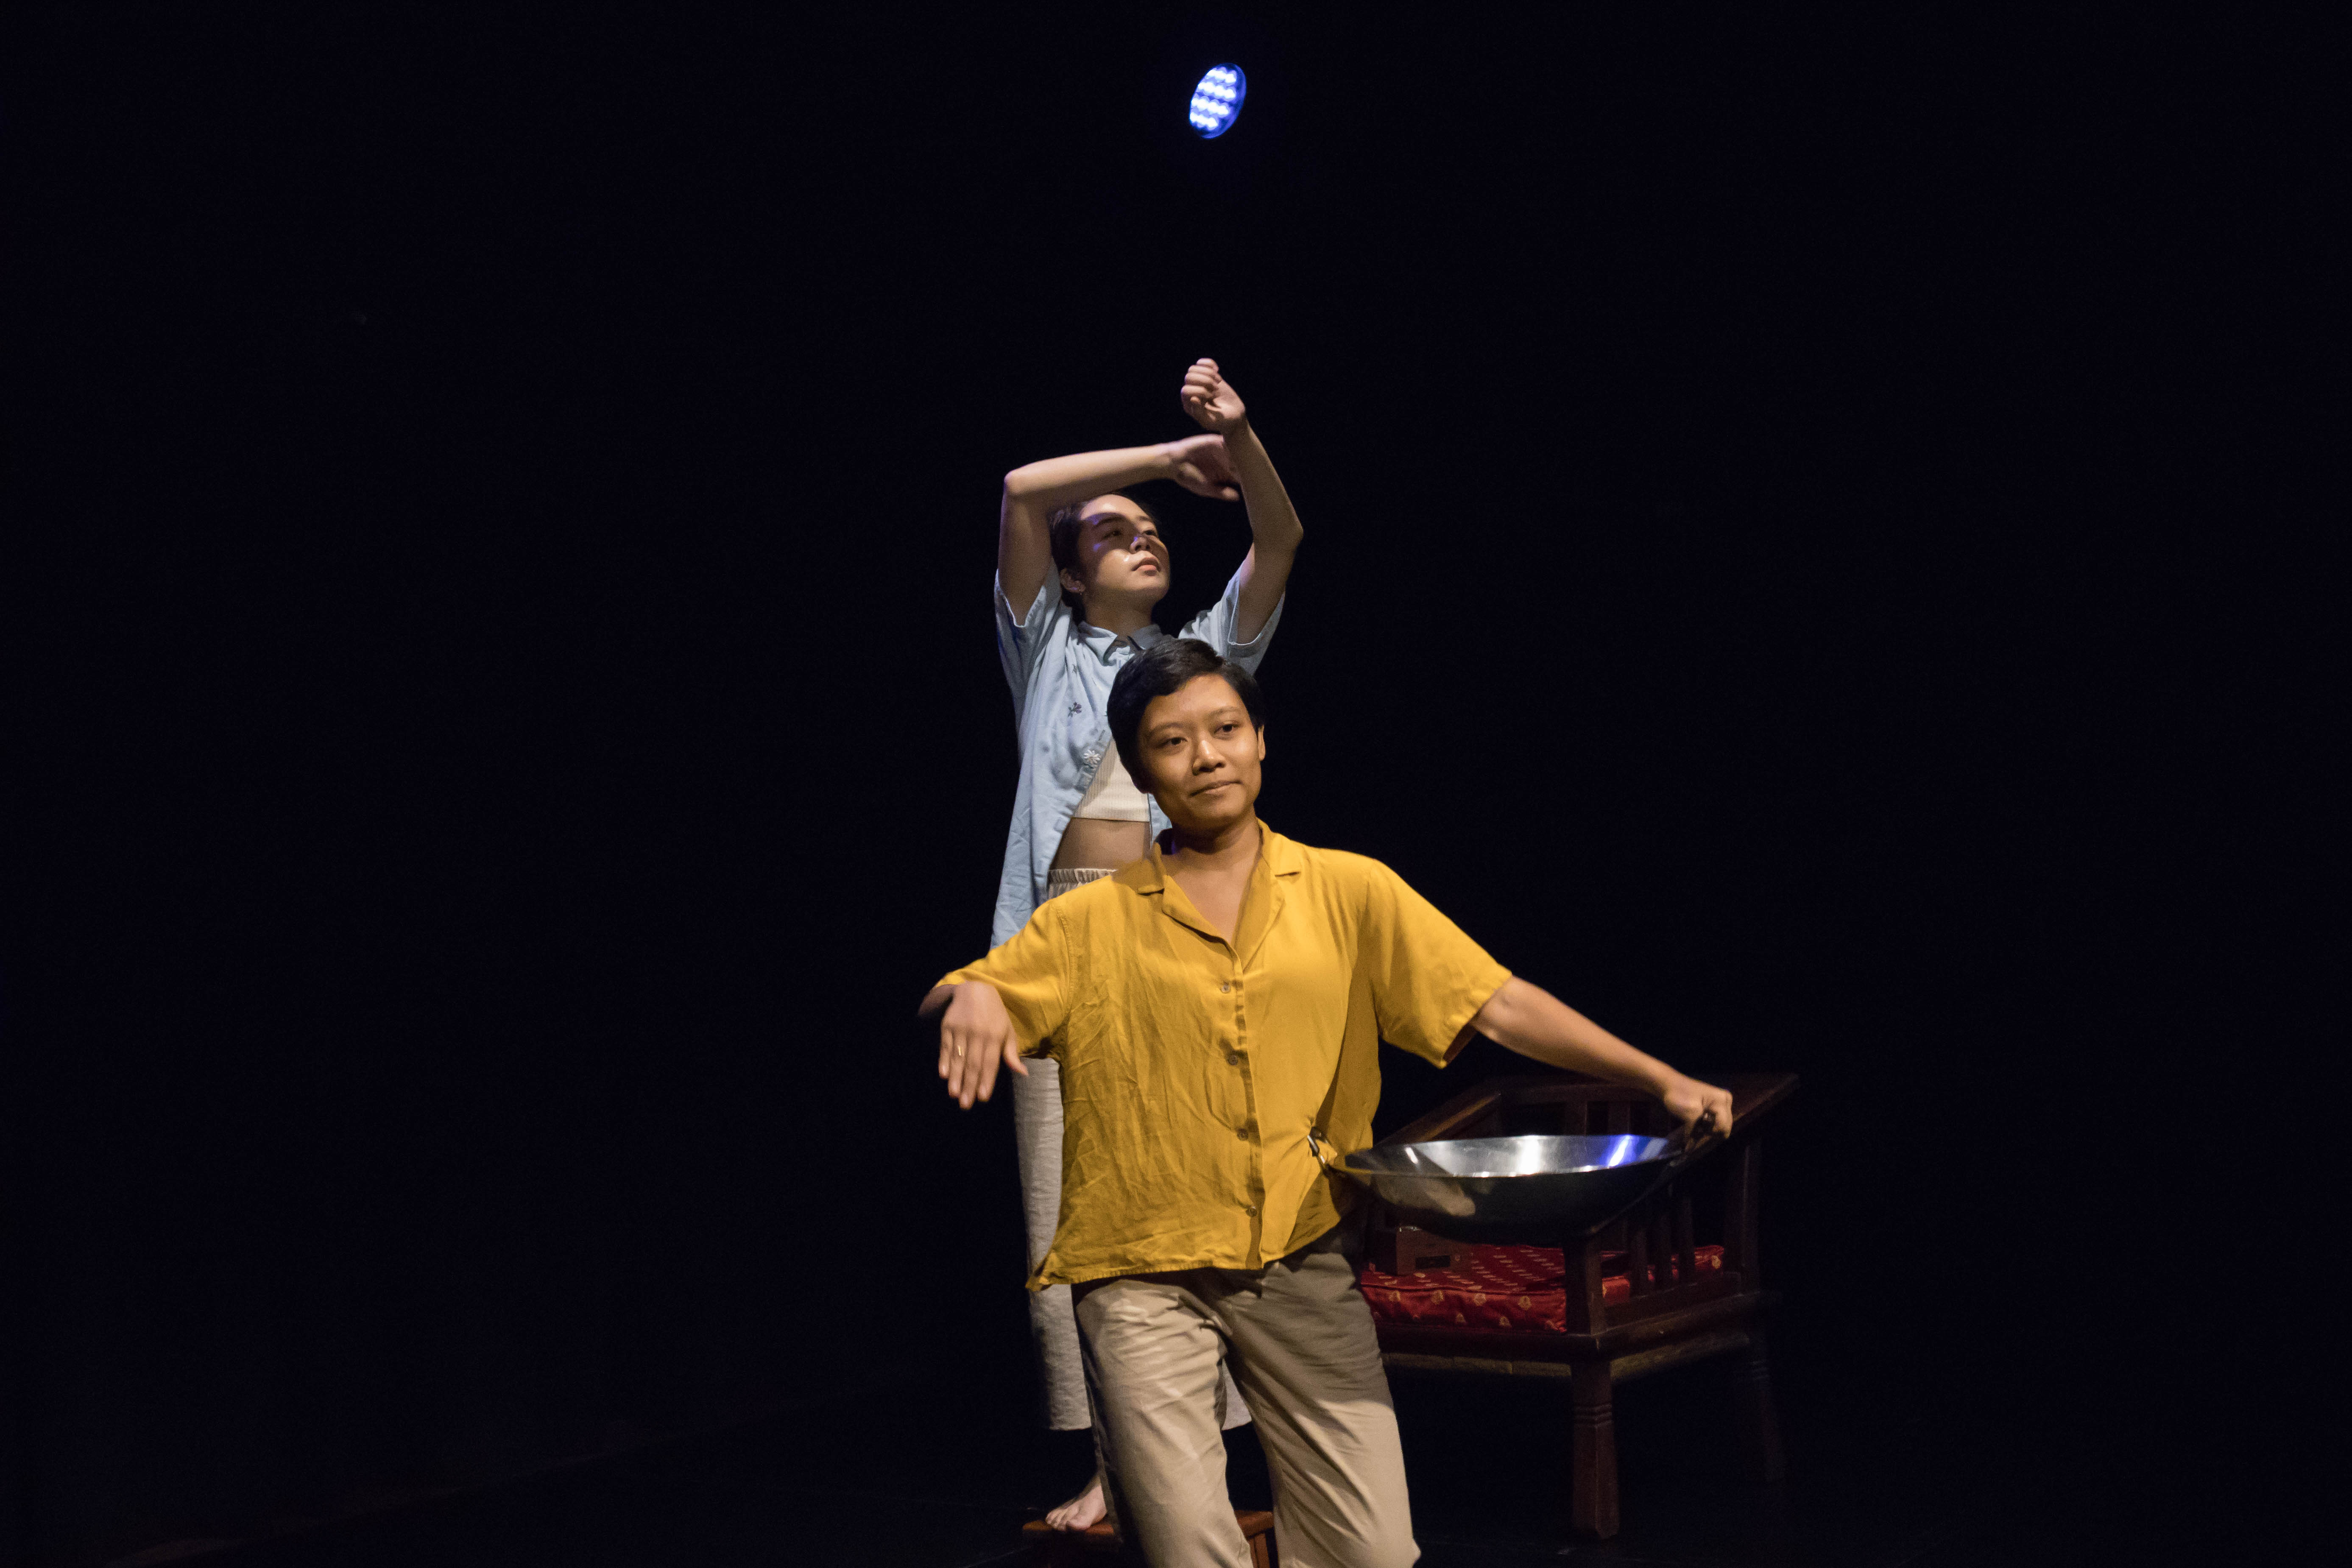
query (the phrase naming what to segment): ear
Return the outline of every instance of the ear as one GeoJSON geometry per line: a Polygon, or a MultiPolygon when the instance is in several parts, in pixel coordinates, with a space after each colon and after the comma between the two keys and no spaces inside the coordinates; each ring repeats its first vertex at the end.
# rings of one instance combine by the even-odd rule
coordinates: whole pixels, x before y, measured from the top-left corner
{"type": "Polygon", "coordinates": [[[1263,762],[1266,756],[1265,730],[1263,725],[1254,726],[1255,734],[1256,760],[1263,762]]]}
{"type": "Polygon", "coordinates": [[[1064,591],[1083,597],[1087,584],[1076,572],[1068,568],[1059,570],[1059,582],[1064,591]]]}

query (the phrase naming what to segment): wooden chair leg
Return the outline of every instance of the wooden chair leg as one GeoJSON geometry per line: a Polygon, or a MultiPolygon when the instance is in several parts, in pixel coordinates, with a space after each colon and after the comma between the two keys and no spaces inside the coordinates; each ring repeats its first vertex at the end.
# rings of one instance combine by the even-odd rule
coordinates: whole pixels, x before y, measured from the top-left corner
{"type": "Polygon", "coordinates": [[[1748,1331],[1749,1343],[1733,1373],[1733,1393],[1735,1417],[1750,1473],[1757,1479],[1767,1483],[1783,1480],[1786,1468],[1770,1384],[1766,1336],[1760,1325],[1751,1324],[1748,1331]]]}
{"type": "Polygon", "coordinates": [[[1607,1362],[1577,1363],[1571,1376],[1570,1524],[1575,1533],[1587,1538],[1606,1540],[1617,1534],[1620,1526],[1617,1468],[1613,1428],[1612,1376],[1607,1362]]]}

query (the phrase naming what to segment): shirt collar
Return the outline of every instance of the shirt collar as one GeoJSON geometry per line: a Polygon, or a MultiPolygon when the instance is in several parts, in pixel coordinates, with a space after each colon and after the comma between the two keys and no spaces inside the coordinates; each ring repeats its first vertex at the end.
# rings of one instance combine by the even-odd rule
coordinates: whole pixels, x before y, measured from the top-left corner
{"type": "MultiPolygon", "coordinates": [[[[1117,872],[1116,879],[1144,895],[1164,894],[1168,880],[1163,847],[1173,829],[1155,837],[1148,855],[1117,872]]],[[[1303,858],[1299,845],[1273,831],[1261,818],[1260,862],[1270,876],[1295,879],[1303,868],[1303,858]]]]}
{"type": "Polygon", "coordinates": [[[1303,868],[1296,845],[1276,834],[1261,821],[1261,849],[1253,868],[1237,929],[1227,938],[1209,928],[1178,885],[1173,885],[1167,872],[1162,845],[1155,839],[1149,857],[1124,868],[1116,879],[1143,893],[1159,895],[1160,912],[1205,937],[1223,942],[1238,963],[1248,964],[1281,915],[1286,900],[1286,883],[1303,868]]]}
{"type": "Polygon", "coordinates": [[[1167,636],[1154,625],[1148,625],[1123,638],[1122,635],[1080,621],[1076,629],[1078,637],[1098,660],[1108,662],[1121,641],[1129,641],[1138,651],[1147,650],[1167,636]]]}

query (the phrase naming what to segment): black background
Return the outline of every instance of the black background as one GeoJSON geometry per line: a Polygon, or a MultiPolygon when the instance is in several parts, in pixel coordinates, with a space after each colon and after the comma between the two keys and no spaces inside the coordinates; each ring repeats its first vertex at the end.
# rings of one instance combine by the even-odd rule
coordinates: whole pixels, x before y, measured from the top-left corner
{"type": "MultiPolygon", "coordinates": [[[[1694,1073],[1787,1067],[1806,1087],[1773,1146],[1768,1254],[1783,1289],[1785,1394],[1803,1420],[1982,1452],[2109,1453],[2116,1416],[2214,1315],[2211,1258],[2258,1256],[2312,1280],[2178,1157],[2186,1134],[2324,1122],[2256,1053],[2326,1037],[2296,990],[2327,950],[2282,915],[2325,886],[2289,787],[2333,765],[2303,678],[2324,652],[2330,517],[2278,489],[2303,398],[2284,368],[2319,320],[2294,301],[2341,262],[2314,234],[2332,140],[2296,44],[2244,17],[2189,30],[2138,8],[2010,27],[1966,7],[1879,7],[1864,16],[1662,7],[1242,14],[1136,5],[1080,21],[874,13],[846,23],[670,8],[474,6],[461,21],[353,4],[276,13],[80,8],[18,17],[0,128],[8,167],[18,657],[26,807],[11,934],[9,1561],[79,1560],[727,1419],[879,1365],[1019,1365],[1018,1230],[1006,1113],[948,1108],[908,1011],[929,979],[982,947],[1016,760],[986,606],[998,476],[1031,458],[1182,435],[1181,370],[1211,353],[1242,389],[1309,531],[1272,656],[1266,818],[1293,837],[1386,858],[1507,963],[1694,1073]],[[1221,58],[1251,73],[1238,129],[1202,143],[1181,122],[1190,82],[1221,58]]],[[[1213,595],[1247,542],[1240,510],[1170,494],[1174,626],[1213,595]]],[[[1514,1059],[1482,1043],[1444,1077],[1393,1057],[1385,1126],[1514,1059]]]]}

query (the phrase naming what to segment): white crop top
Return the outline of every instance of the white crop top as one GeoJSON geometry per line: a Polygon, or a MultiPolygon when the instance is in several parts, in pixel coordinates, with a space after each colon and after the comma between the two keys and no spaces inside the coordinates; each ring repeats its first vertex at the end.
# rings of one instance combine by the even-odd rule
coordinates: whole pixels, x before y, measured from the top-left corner
{"type": "Polygon", "coordinates": [[[1086,795],[1074,811],[1074,818],[1149,822],[1150,799],[1134,784],[1116,748],[1108,748],[1086,795]]]}

